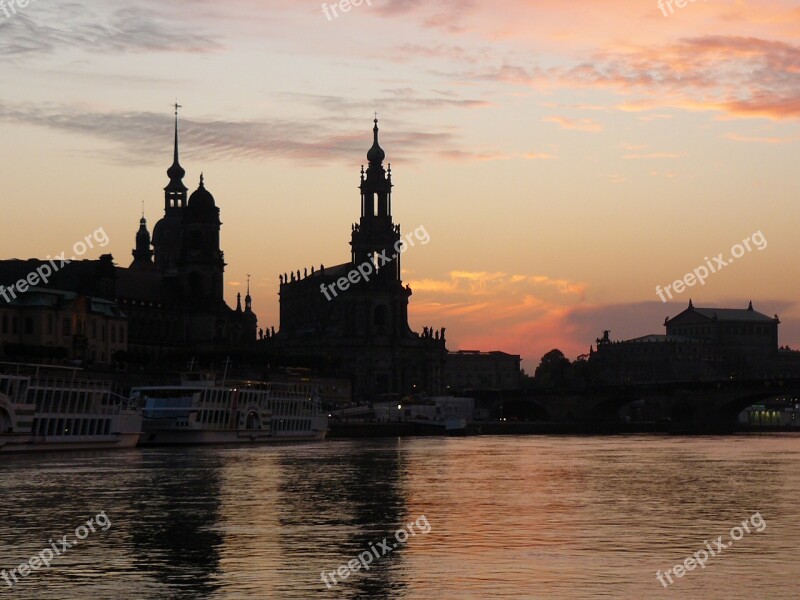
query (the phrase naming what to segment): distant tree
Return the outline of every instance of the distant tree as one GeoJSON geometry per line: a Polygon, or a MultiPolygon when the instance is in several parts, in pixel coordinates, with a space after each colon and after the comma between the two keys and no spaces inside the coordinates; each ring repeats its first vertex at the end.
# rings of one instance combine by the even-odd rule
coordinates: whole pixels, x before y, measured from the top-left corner
{"type": "Polygon", "coordinates": [[[590,374],[590,367],[588,359],[588,355],[584,354],[578,357],[571,365],[571,376],[574,383],[584,388],[589,385],[591,379],[590,374]]]}
{"type": "Polygon", "coordinates": [[[571,364],[564,354],[559,349],[553,349],[545,354],[535,372],[534,379],[537,385],[542,387],[559,389],[565,387],[569,381],[571,364]]]}

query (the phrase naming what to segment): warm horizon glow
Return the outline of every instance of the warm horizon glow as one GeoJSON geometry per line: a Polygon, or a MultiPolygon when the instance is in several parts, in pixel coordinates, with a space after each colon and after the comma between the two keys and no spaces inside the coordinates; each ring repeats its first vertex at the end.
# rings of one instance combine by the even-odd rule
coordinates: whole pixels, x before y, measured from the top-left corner
{"type": "Polygon", "coordinates": [[[800,8],[789,0],[692,2],[664,17],[656,1],[560,2],[510,0],[502,4],[474,1],[373,0],[329,20],[317,4],[269,0],[100,2],[85,0],[60,5],[39,0],[7,17],[0,11],[0,75],[6,84],[0,96],[0,158],[5,215],[0,258],[55,256],[101,226],[111,241],[85,257],[111,252],[119,265],[128,266],[143,202],[150,232],[163,213],[163,191],[172,157],[172,102],[181,102],[181,160],[190,190],[196,189],[201,171],[220,208],[228,303],[245,290],[248,272],[260,327],[278,326],[278,274],[348,261],[350,226],[359,217],[358,174],[371,143],[372,111],[379,112],[382,145],[394,170],[393,216],[405,233],[424,225],[431,241],[403,254],[403,280],[411,286],[410,320],[415,329],[446,327],[449,349],[498,350],[521,354],[530,373],[547,350],[558,347],[572,358],[584,353],[605,328],[617,339],[664,332],[662,322],[688,306],[753,307],[781,319],[780,344],[800,345],[797,266],[800,183],[793,155],[800,144],[800,8]],[[759,231],[768,242],[663,305],[655,292],[759,231]]]}

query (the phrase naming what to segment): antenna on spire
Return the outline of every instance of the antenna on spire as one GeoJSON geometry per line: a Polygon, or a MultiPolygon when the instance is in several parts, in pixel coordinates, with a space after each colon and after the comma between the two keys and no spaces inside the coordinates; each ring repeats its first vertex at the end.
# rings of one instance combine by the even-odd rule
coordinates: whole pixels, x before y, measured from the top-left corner
{"type": "Polygon", "coordinates": [[[144,202],[144,200],[143,199],[142,204],[142,219],[146,218],[145,217],[144,202]]]}
{"type": "Polygon", "coordinates": [[[249,274],[247,274],[247,294],[249,297],[250,293],[250,279],[251,275],[249,274]]]}
{"type": "Polygon", "coordinates": [[[175,113],[176,119],[177,117],[179,108],[182,108],[182,105],[178,105],[177,100],[174,105],[175,113]]]}

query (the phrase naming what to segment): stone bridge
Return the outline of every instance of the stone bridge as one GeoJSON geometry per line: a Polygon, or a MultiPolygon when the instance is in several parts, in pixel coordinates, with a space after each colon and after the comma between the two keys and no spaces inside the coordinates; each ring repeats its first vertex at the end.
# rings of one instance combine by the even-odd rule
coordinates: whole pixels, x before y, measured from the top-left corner
{"type": "Polygon", "coordinates": [[[635,401],[644,401],[651,412],[657,412],[673,431],[730,431],[736,427],[738,414],[749,406],[779,396],[800,397],[800,378],[788,379],[735,380],[638,384],[596,387],[577,392],[549,392],[529,391],[485,396],[478,394],[478,405],[489,410],[492,418],[514,418],[537,421],[595,423],[607,424],[619,421],[619,410],[635,401]]]}

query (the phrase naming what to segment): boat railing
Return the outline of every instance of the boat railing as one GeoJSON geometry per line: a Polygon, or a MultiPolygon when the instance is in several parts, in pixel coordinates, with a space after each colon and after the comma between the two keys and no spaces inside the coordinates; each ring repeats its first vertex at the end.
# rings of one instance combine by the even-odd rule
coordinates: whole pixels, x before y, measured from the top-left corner
{"type": "Polygon", "coordinates": [[[91,396],[96,407],[94,411],[103,414],[118,414],[120,410],[134,410],[138,408],[138,403],[122,393],[122,388],[117,384],[111,381],[82,379],[78,380],[67,380],[60,378],[39,377],[41,378],[31,380],[29,384],[29,391],[40,390],[53,390],[53,389],[83,393],[91,396]]]}
{"type": "Polygon", "coordinates": [[[110,391],[115,387],[111,381],[82,379],[66,379],[59,377],[48,377],[38,377],[30,379],[30,388],[56,388],[73,390],[96,391],[110,391]]]}

